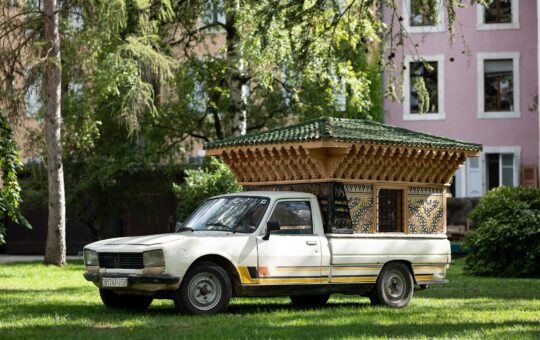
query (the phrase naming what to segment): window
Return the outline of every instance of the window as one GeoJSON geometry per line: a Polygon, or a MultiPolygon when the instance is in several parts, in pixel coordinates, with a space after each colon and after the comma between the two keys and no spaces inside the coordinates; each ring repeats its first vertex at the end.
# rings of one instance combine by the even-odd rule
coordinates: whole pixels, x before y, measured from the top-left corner
{"type": "MultiPolygon", "coordinates": [[[[459,170],[456,174],[456,178],[461,177],[462,192],[468,197],[481,197],[488,191],[494,188],[502,185],[509,186],[518,186],[520,182],[519,174],[521,149],[521,146],[486,146],[481,156],[477,157],[468,158],[466,162],[464,171],[458,177],[459,170]]],[[[458,191],[456,191],[457,197],[460,197],[458,191]]],[[[460,182],[456,182],[456,189],[458,184],[460,182]]]]}
{"type": "Polygon", "coordinates": [[[331,70],[330,75],[332,82],[332,86],[334,89],[334,95],[332,99],[333,104],[336,110],[341,112],[346,111],[347,103],[347,87],[345,78],[347,71],[347,67],[345,61],[344,63],[336,65],[336,71],[333,67],[331,70]],[[341,73],[338,77],[337,73],[341,73]]]}
{"type": "Polygon", "coordinates": [[[29,86],[27,91],[25,94],[25,106],[26,110],[25,114],[27,118],[33,118],[37,117],[39,111],[42,107],[41,99],[40,94],[41,85],[41,81],[39,78],[37,81],[29,86]]]}
{"type": "Polygon", "coordinates": [[[478,54],[478,118],[511,118],[520,116],[519,103],[519,53],[484,53],[478,54]]]}
{"type": "Polygon", "coordinates": [[[493,0],[488,6],[484,8],[484,23],[490,24],[491,23],[507,23],[512,22],[511,0],[493,0]]]}
{"type": "Polygon", "coordinates": [[[280,226],[280,230],[276,234],[313,234],[311,209],[309,201],[285,201],[283,202],[278,202],[269,220],[272,221],[278,222],[280,226]]]}
{"type": "Polygon", "coordinates": [[[399,189],[378,189],[378,203],[377,210],[378,232],[403,232],[403,190],[399,189]]]}
{"type": "Polygon", "coordinates": [[[410,56],[405,57],[405,65],[406,69],[404,79],[404,93],[405,97],[404,104],[404,120],[436,120],[445,119],[444,106],[444,55],[435,55],[433,56],[422,56],[418,58],[414,58],[410,56]],[[415,85],[418,78],[423,78],[429,98],[429,106],[426,112],[420,114],[419,97],[415,85]]]}
{"type": "Polygon", "coordinates": [[[488,6],[477,5],[477,28],[480,30],[513,29],[519,29],[519,0],[493,0],[488,6]]]}
{"type": "Polygon", "coordinates": [[[254,232],[257,228],[266,210],[269,200],[268,198],[260,197],[236,196],[226,196],[217,198],[210,199],[198,208],[183,226],[194,230],[205,231],[224,231],[246,233],[254,232]]]}
{"type": "Polygon", "coordinates": [[[484,105],[485,111],[513,111],[513,61],[510,59],[504,59],[502,60],[484,60],[484,105]]]}
{"type": "Polygon", "coordinates": [[[403,24],[406,31],[410,33],[419,33],[440,32],[444,31],[443,20],[443,14],[441,1],[438,1],[437,12],[433,21],[429,14],[433,9],[425,7],[425,1],[413,0],[403,0],[403,24]]]}
{"type": "MultiPolygon", "coordinates": [[[[206,5],[207,7],[203,13],[201,20],[203,26],[215,24],[219,23],[224,24],[226,23],[225,9],[223,0],[212,0],[206,5]]],[[[208,29],[208,31],[219,31],[220,27],[216,26],[208,29]]]]}
{"type": "Polygon", "coordinates": [[[414,85],[419,78],[423,78],[429,97],[429,107],[426,113],[434,113],[438,112],[438,91],[437,87],[438,77],[438,67],[437,62],[425,62],[418,61],[409,63],[410,83],[410,113],[420,113],[420,108],[419,106],[420,102],[416,87],[414,85]]]}
{"type": "Polygon", "coordinates": [[[506,186],[514,186],[514,154],[508,154],[490,153],[486,155],[486,190],[488,191],[501,185],[506,186]]]}

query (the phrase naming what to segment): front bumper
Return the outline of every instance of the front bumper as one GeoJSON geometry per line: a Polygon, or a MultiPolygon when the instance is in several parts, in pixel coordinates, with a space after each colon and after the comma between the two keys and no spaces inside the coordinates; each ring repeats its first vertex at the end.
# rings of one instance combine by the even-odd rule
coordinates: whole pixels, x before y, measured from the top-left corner
{"type": "Polygon", "coordinates": [[[168,284],[166,285],[176,284],[180,281],[180,277],[175,276],[168,274],[138,274],[116,273],[85,272],[83,275],[87,281],[91,281],[97,284],[100,284],[103,277],[128,277],[128,284],[168,284]]]}

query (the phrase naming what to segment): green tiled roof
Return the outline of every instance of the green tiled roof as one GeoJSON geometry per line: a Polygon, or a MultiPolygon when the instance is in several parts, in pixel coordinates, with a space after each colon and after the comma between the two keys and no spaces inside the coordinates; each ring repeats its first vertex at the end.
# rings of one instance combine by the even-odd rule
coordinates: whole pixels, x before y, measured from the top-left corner
{"type": "Polygon", "coordinates": [[[205,149],[214,149],[228,147],[284,143],[319,141],[330,141],[370,143],[419,147],[446,148],[473,151],[481,151],[483,145],[446,138],[424,133],[417,132],[394,126],[366,120],[337,118],[321,118],[297,124],[255,133],[225,139],[205,144],[205,149]]]}

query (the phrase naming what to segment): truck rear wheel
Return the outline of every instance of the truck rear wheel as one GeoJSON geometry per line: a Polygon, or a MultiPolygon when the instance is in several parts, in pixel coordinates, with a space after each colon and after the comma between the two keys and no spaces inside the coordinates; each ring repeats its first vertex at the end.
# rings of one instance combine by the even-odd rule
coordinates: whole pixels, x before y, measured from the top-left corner
{"type": "Polygon", "coordinates": [[[324,306],[327,302],[330,296],[329,294],[326,294],[322,295],[308,295],[290,296],[290,299],[293,304],[298,306],[307,307],[317,307],[324,306]]]}
{"type": "Polygon", "coordinates": [[[397,262],[393,263],[390,263],[384,266],[377,280],[376,285],[369,295],[372,305],[383,305],[396,308],[405,307],[410,301],[413,295],[414,287],[413,277],[408,267],[402,263],[397,262]]]}
{"type": "Polygon", "coordinates": [[[149,307],[153,300],[153,298],[149,296],[137,295],[121,295],[116,293],[112,290],[102,289],[99,290],[101,299],[104,305],[109,308],[122,309],[146,310],[149,307]]]}
{"type": "Polygon", "coordinates": [[[180,289],[175,293],[174,301],[176,308],[183,313],[192,314],[216,314],[225,311],[228,306],[232,293],[232,289],[230,280],[224,269],[212,263],[206,262],[199,264],[190,270],[183,280],[180,289]]]}

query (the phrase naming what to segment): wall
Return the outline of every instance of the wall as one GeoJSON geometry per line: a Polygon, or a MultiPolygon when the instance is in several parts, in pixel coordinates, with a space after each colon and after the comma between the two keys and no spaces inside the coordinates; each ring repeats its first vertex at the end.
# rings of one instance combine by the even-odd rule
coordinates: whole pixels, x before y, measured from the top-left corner
{"type": "MultiPolygon", "coordinates": [[[[450,45],[448,31],[429,33],[412,33],[405,43],[404,55],[442,55],[444,66],[444,110],[445,118],[441,120],[405,120],[403,116],[403,104],[385,100],[385,123],[401,126],[410,129],[483,144],[488,147],[505,146],[521,146],[521,164],[539,165],[539,130],[538,111],[531,112],[528,108],[532,105],[534,96],[538,93],[538,80],[537,7],[535,1],[523,0],[519,2],[519,29],[491,30],[477,30],[477,6],[468,6],[464,9],[457,9],[458,22],[455,26],[456,30],[456,42],[450,45]],[[487,52],[519,52],[520,118],[477,118],[477,54],[487,52]],[[459,37],[463,33],[464,41],[459,37]]],[[[397,65],[401,65],[403,56],[398,48],[396,58],[397,65]]],[[[389,20],[390,15],[387,10],[384,17],[389,20]]]]}

